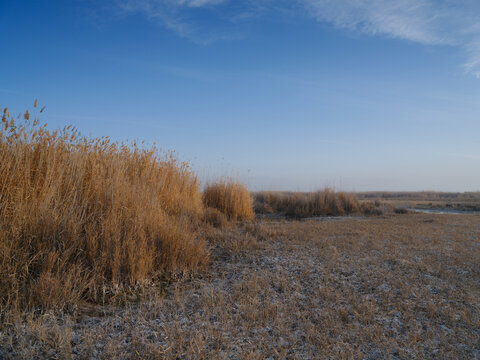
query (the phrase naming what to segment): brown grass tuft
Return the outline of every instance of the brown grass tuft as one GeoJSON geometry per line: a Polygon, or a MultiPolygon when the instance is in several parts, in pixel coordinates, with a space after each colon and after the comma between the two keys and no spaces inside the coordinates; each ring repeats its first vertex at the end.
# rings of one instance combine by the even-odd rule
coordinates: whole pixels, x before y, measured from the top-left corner
{"type": "Polygon", "coordinates": [[[205,210],[205,217],[204,219],[206,223],[211,225],[217,228],[225,228],[228,223],[228,221],[225,215],[221,212],[215,208],[209,207],[205,210]]]}
{"type": "Polygon", "coordinates": [[[240,183],[230,180],[223,180],[207,185],[203,193],[203,201],[206,207],[211,207],[216,209],[227,216],[228,220],[252,220],[254,217],[254,213],[250,194],[247,188],[240,183]]]}
{"type": "Polygon", "coordinates": [[[0,127],[0,310],[37,306],[62,308],[83,298],[95,299],[102,287],[119,283],[132,284],[149,280],[156,275],[199,268],[208,262],[209,255],[205,241],[198,236],[197,228],[204,212],[199,186],[187,163],[180,163],[172,154],[162,155],[156,148],[144,149],[133,143],[115,143],[106,138],[87,139],[70,127],[57,131],[50,131],[36,119],[32,123],[29,112],[18,125],[5,109],[0,127]]]}

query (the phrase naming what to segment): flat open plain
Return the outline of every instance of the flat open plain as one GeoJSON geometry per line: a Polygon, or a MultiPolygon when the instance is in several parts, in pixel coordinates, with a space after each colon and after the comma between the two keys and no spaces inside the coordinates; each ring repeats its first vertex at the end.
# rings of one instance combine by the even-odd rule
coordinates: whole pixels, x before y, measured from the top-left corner
{"type": "Polygon", "coordinates": [[[123,306],[82,304],[77,311],[62,316],[51,314],[24,317],[0,334],[0,358],[121,359],[133,358],[186,359],[438,359],[446,358],[480,359],[480,215],[452,215],[408,214],[378,217],[346,218],[331,221],[266,219],[233,225],[225,229],[208,228],[205,234],[212,246],[212,263],[207,271],[172,282],[162,291],[151,289],[140,299],[129,298],[123,306]]]}

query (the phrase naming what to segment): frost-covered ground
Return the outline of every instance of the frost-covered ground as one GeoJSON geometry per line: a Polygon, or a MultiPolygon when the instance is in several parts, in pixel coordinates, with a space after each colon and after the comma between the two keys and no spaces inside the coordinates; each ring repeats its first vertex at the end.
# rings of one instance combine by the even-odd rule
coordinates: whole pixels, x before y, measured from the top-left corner
{"type": "Polygon", "coordinates": [[[50,314],[23,317],[0,333],[0,358],[140,359],[311,359],[336,358],[399,359],[480,358],[480,215],[455,215],[411,214],[376,218],[345,218],[334,221],[288,221],[280,219],[265,219],[249,224],[241,224],[225,230],[210,229],[206,235],[212,243],[213,261],[208,272],[173,283],[165,291],[151,290],[138,301],[129,301],[127,306],[117,307],[110,305],[82,305],[76,314],[50,314]]]}

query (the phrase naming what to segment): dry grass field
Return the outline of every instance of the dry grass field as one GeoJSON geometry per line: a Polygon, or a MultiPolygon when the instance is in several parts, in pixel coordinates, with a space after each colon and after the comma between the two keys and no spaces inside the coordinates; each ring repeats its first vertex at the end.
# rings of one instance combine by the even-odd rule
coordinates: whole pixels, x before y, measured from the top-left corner
{"type": "Polygon", "coordinates": [[[125,295],[124,300],[116,304],[95,305],[84,303],[71,313],[57,313],[31,314],[9,318],[0,335],[0,358],[11,359],[59,358],[92,359],[322,359],[473,359],[480,357],[480,215],[442,215],[408,214],[379,217],[352,218],[318,221],[259,220],[235,225],[222,229],[208,227],[203,231],[212,249],[212,262],[208,270],[164,285],[161,291],[153,286],[139,297],[125,295]]]}

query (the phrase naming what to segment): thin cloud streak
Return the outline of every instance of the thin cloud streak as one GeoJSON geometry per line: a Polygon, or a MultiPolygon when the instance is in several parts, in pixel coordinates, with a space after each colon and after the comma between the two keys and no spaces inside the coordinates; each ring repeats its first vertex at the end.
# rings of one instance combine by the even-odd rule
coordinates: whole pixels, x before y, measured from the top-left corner
{"type": "Polygon", "coordinates": [[[375,36],[380,35],[406,40],[427,45],[447,45],[460,47],[466,54],[467,59],[463,66],[466,72],[470,73],[480,78],[480,3],[469,0],[399,0],[395,1],[387,0],[301,0],[318,21],[330,23],[338,28],[351,30],[375,36]]]}
{"type": "Polygon", "coordinates": [[[353,30],[372,35],[386,35],[396,38],[404,39],[425,44],[456,44],[455,40],[449,37],[450,35],[441,33],[442,28],[449,20],[450,13],[432,6],[425,0],[402,0],[396,1],[380,0],[366,1],[344,0],[302,0],[313,12],[314,16],[317,20],[331,23],[338,28],[353,30]]]}
{"type": "MultiPolygon", "coordinates": [[[[124,16],[137,13],[142,14],[154,23],[160,24],[166,28],[177,33],[180,36],[188,39],[200,45],[207,45],[213,42],[238,39],[239,35],[232,31],[227,32],[209,28],[196,22],[196,13],[202,10],[212,10],[229,0],[116,0],[116,10],[119,15],[124,16]]],[[[229,23],[234,24],[233,18],[229,23]]]]}
{"type": "Polygon", "coordinates": [[[467,52],[469,56],[468,62],[464,64],[464,69],[465,67],[466,72],[471,73],[475,76],[480,79],[480,40],[477,41],[468,45],[467,46],[467,52]]]}
{"type": "Polygon", "coordinates": [[[205,45],[215,41],[237,39],[242,37],[238,32],[232,31],[233,27],[221,30],[216,29],[214,25],[197,23],[196,12],[203,10],[211,10],[212,15],[224,24],[238,25],[238,19],[257,21],[262,17],[283,11],[290,16],[305,16],[312,17],[317,21],[330,24],[337,28],[361,33],[373,36],[383,36],[410,41],[426,45],[441,45],[458,47],[464,52],[466,58],[463,67],[466,72],[480,78],[480,2],[473,0],[304,0],[285,1],[260,0],[256,1],[246,0],[239,6],[231,0],[117,0],[116,5],[124,15],[139,13],[190,40],[205,45]],[[228,14],[215,11],[220,5],[228,14]]]}

